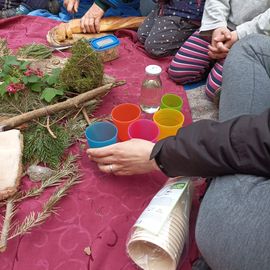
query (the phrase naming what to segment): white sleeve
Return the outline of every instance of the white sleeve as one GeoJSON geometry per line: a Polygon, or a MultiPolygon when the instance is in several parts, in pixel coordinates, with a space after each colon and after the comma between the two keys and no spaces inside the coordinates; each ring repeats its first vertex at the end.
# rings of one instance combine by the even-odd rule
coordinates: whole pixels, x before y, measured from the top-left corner
{"type": "Polygon", "coordinates": [[[220,27],[225,27],[227,26],[227,22],[230,11],[230,0],[206,0],[200,29],[200,33],[202,34],[206,33],[211,30],[213,30],[220,27]]]}
{"type": "Polygon", "coordinates": [[[240,39],[250,34],[254,33],[258,33],[268,35],[270,35],[270,8],[265,11],[265,12],[260,14],[254,18],[250,21],[243,23],[242,24],[237,26],[236,29],[238,36],[239,40],[240,39]]]}

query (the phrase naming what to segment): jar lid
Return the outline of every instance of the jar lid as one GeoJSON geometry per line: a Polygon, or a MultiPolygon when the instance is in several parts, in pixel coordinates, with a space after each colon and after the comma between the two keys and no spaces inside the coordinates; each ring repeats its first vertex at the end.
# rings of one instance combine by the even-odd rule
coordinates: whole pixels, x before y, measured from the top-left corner
{"type": "Polygon", "coordinates": [[[91,40],[91,45],[94,50],[98,51],[102,51],[110,49],[115,47],[119,45],[119,39],[115,36],[111,34],[99,38],[95,38],[91,40]]]}
{"type": "Polygon", "coordinates": [[[147,74],[152,75],[159,75],[162,71],[161,67],[157,65],[148,65],[147,67],[146,65],[145,71],[147,74]]]}

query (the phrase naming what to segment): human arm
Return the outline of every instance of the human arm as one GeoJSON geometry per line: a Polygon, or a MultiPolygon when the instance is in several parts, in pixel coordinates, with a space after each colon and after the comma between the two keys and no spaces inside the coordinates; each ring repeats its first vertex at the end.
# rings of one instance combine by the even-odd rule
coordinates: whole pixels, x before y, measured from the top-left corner
{"type": "Polygon", "coordinates": [[[180,129],[176,136],[159,141],[154,147],[151,157],[155,159],[160,168],[169,176],[216,176],[230,174],[250,174],[262,176],[270,176],[270,108],[259,116],[249,115],[241,116],[225,122],[217,122],[210,120],[202,120],[188,126],[180,129]]]}
{"type": "Polygon", "coordinates": [[[270,35],[270,24],[269,20],[270,16],[270,9],[269,7],[266,11],[258,15],[251,20],[241,24],[236,27],[236,29],[239,39],[240,39],[250,34],[254,33],[258,33],[268,35],[270,35]]]}
{"type": "Polygon", "coordinates": [[[227,23],[228,17],[230,13],[230,1],[228,0],[206,0],[202,19],[201,23],[200,32],[203,35],[211,35],[213,30],[222,27],[227,27],[227,23]]]}
{"type": "Polygon", "coordinates": [[[76,13],[78,12],[79,0],[64,0],[63,4],[66,8],[69,13],[76,13]]]}
{"type": "Polygon", "coordinates": [[[87,153],[90,160],[97,162],[97,164],[100,170],[106,173],[110,173],[112,172],[116,175],[129,175],[147,173],[154,170],[159,170],[155,161],[149,159],[151,153],[154,146],[154,143],[145,140],[137,139],[133,139],[128,141],[117,143],[106,147],[100,148],[87,149],[87,153]]]}
{"type": "Polygon", "coordinates": [[[236,31],[232,31],[232,32],[226,27],[222,27],[214,30],[212,36],[211,45],[208,46],[209,51],[208,54],[212,59],[224,59],[227,55],[229,51],[229,50],[233,45],[239,39],[236,31]]]}
{"type": "Polygon", "coordinates": [[[220,0],[222,1],[214,0],[206,0],[200,30],[200,34],[205,35],[212,35],[211,41],[211,45],[209,47],[209,56],[214,59],[220,59],[225,58],[229,50],[224,44],[231,39],[231,31],[227,27],[227,23],[228,17],[230,13],[230,1],[226,0],[220,0]]]}
{"type": "Polygon", "coordinates": [[[113,8],[117,8],[120,3],[123,2],[128,2],[128,0],[96,0],[93,4],[81,19],[81,27],[83,32],[86,33],[86,32],[93,33],[99,33],[100,31],[100,21],[104,14],[107,9],[111,7],[113,8]]]}
{"type": "Polygon", "coordinates": [[[102,148],[88,149],[87,153],[90,159],[98,163],[99,168],[106,173],[110,173],[110,164],[113,164],[113,172],[117,175],[129,175],[149,172],[153,170],[157,170],[157,164],[162,171],[167,175],[171,177],[182,175],[183,176],[215,176],[240,173],[266,176],[270,176],[270,109],[260,115],[256,116],[249,115],[241,116],[225,122],[218,122],[211,120],[202,120],[180,129],[176,136],[169,137],[162,140],[155,144],[147,141],[135,139],[102,148]]]}

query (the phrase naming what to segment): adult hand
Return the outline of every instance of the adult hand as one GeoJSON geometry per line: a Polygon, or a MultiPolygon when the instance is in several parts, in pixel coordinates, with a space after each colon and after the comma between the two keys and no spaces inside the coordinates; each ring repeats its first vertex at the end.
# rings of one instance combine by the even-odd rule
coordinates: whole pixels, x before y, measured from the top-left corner
{"type": "Polygon", "coordinates": [[[91,7],[82,18],[81,21],[81,27],[84,33],[88,32],[93,33],[99,33],[100,31],[100,21],[104,14],[104,10],[100,8],[97,4],[94,3],[91,7]]]}
{"type": "Polygon", "coordinates": [[[77,13],[78,11],[79,4],[79,0],[64,0],[63,4],[66,8],[69,13],[77,13]]]}
{"type": "Polygon", "coordinates": [[[133,139],[131,140],[111,145],[106,147],[100,148],[87,149],[87,153],[90,160],[97,162],[99,169],[103,172],[108,173],[112,173],[116,175],[127,175],[140,174],[147,173],[154,170],[159,170],[159,169],[154,159],[150,160],[150,155],[154,146],[154,143],[145,140],[137,139],[133,139]]]}
{"type": "Polygon", "coordinates": [[[231,39],[231,34],[230,30],[226,27],[222,27],[215,29],[212,34],[212,36],[211,45],[208,46],[209,50],[208,55],[213,59],[221,59],[226,57],[229,50],[225,45],[225,43],[231,39]]]}

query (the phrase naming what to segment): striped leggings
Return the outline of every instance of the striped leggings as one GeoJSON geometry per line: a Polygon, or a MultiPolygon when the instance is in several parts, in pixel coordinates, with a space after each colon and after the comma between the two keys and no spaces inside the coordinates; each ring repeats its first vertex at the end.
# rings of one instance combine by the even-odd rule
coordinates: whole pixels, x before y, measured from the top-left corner
{"type": "Polygon", "coordinates": [[[218,61],[211,59],[208,55],[208,46],[210,43],[210,37],[200,36],[198,31],[196,31],[188,38],[179,50],[172,61],[170,66],[168,70],[168,73],[171,79],[178,83],[184,84],[188,83],[197,82],[207,77],[206,90],[206,94],[212,101],[221,85],[222,81],[222,74],[224,59],[218,61]]]}

